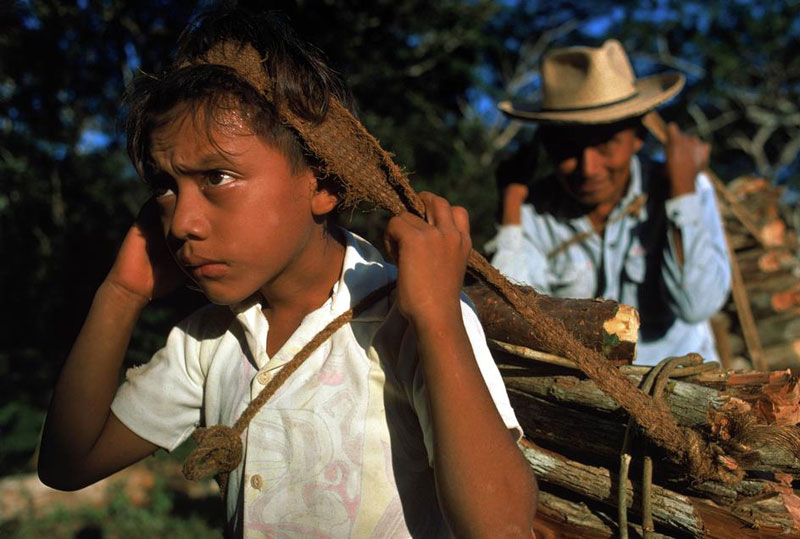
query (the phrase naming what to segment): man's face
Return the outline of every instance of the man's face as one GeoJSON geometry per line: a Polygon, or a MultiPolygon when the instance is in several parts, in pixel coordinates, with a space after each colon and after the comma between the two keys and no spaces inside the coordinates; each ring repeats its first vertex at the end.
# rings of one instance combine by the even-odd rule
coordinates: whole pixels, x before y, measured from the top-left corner
{"type": "Polygon", "coordinates": [[[549,127],[543,134],[544,144],[556,167],[556,174],[568,193],[584,206],[614,205],[624,196],[630,176],[630,158],[641,149],[642,141],[637,135],[634,127],[614,125],[599,126],[549,127]]]}
{"type": "Polygon", "coordinates": [[[299,286],[291,280],[298,273],[297,266],[307,260],[310,240],[320,225],[310,206],[316,191],[316,180],[311,170],[295,173],[282,153],[253,133],[233,110],[220,122],[213,122],[208,133],[203,115],[194,118],[185,112],[176,114],[169,122],[151,133],[152,170],[146,173],[158,203],[167,242],[177,263],[214,303],[229,304],[241,301],[266,286],[299,286]]]}

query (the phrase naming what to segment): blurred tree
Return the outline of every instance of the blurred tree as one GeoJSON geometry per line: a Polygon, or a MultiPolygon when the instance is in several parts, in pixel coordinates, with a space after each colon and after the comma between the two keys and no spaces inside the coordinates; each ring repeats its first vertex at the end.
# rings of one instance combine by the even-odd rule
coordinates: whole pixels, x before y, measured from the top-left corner
{"type": "Polygon", "coordinates": [[[119,1],[65,2],[35,0],[4,4],[0,13],[0,202],[0,282],[3,308],[0,335],[0,394],[4,395],[0,410],[0,470],[15,470],[35,447],[41,417],[49,399],[49,388],[87,309],[94,290],[109,267],[117,245],[145,195],[128,164],[116,126],[121,90],[135,68],[151,69],[173,44],[176,34],[195,7],[194,1],[131,3],[119,1]]]}
{"type": "Polygon", "coordinates": [[[800,187],[798,156],[800,149],[800,59],[795,52],[800,46],[800,1],[754,2],[747,0],[702,2],[677,0],[659,1],[644,1],[622,21],[622,27],[633,49],[639,52],[640,59],[657,63],[687,72],[690,84],[687,93],[681,101],[688,104],[679,114],[688,123],[695,124],[697,133],[711,141],[715,149],[714,158],[730,177],[745,173],[755,173],[778,182],[792,182],[795,188],[800,187]]]}
{"type": "MultiPolygon", "coordinates": [[[[536,67],[544,49],[555,45],[582,44],[597,45],[609,37],[616,37],[624,43],[639,77],[666,70],[677,70],[687,75],[687,88],[661,113],[712,143],[712,164],[727,180],[750,172],[800,189],[800,104],[800,60],[795,53],[800,43],[800,1],[758,3],[748,0],[727,1],[641,0],[636,2],[597,5],[585,12],[581,23],[580,3],[555,2],[548,30],[531,33],[535,40],[501,52],[498,73],[502,73],[506,96],[525,95],[535,99],[539,90],[536,67]]],[[[497,144],[505,143],[521,126],[516,122],[499,122],[494,128],[503,127],[497,144]]],[[[515,25],[505,29],[510,36],[515,25]]],[[[537,12],[545,12],[537,5],[537,12]]]]}
{"type": "MultiPolygon", "coordinates": [[[[451,0],[437,2],[377,0],[373,2],[302,0],[279,5],[300,33],[326,53],[330,61],[344,76],[355,95],[362,121],[408,172],[415,189],[435,191],[448,196],[452,202],[469,208],[473,215],[473,229],[480,234],[491,229],[492,215],[484,211],[486,194],[495,195],[490,169],[473,167],[474,157],[485,151],[482,118],[464,114],[470,91],[477,82],[476,66],[480,64],[483,51],[499,38],[486,31],[488,25],[501,8],[496,2],[451,0]]],[[[374,212],[356,213],[343,216],[346,225],[357,229],[378,245],[382,245],[382,231],[386,216],[374,212]]]]}

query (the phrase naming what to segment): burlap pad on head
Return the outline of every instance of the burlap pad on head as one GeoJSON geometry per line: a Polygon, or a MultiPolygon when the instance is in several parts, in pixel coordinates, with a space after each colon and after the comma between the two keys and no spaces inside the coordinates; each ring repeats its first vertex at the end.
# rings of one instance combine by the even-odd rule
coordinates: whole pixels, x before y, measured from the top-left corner
{"type": "Polygon", "coordinates": [[[394,214],[409,210],[422,216],[424,207],[417,198],[405,175],[379,143],[353,115],[335,98],[331,98],[325,120],[320,123],[309,121],[292,112],[288,106],[282,106],[274,100],[274,85],[267,75],[263,59],[252,45],[229,42],[220,44],[209,50],[197,63],[203,62],[231,67],[241,76],[264,94],[269,101],[275,103],[282,121],[297,133],[312,153],[322,161],[324,172],[339,179],[345,191],[344,205],[353,206],[362,201],[367,201],[394,214]]]}
{"type": "MultiPolygon", "coordinates": [[[[219,43],[192,63],[211,63],[230,67],[261,92],[274,104],[282,121],[296,132],[308,148],[322,162],[325,172],[339,179],[345,191],[345,202],[354,205],[363,200],[395,214],[407,211],[424,216],[424,207],[401,170],[365,127],[335,98],[331,97],[325,119],[318,123],[302,119],[275,97],[275,88],[267,73],[265,62],[252,45],[233,42],[219,43]]],[[[642,392],[598,353],[581,345],[562,324],[543,312],[537,305],[535,295],[524,296],[481,255],[472,249],[468,262],[469,270],[502,297],[530,323],[531,331],[542,342],[551,342],[550,349],[576,363],[580,369],[634,418],[651,441],[670,452],[674,460],[686,465],[695,479],[715,479],[727,482],[736,481],[740,476],[722,467],[710,448],[696,432],[680,426],[662,401],[656,401],[642,392]]]]}

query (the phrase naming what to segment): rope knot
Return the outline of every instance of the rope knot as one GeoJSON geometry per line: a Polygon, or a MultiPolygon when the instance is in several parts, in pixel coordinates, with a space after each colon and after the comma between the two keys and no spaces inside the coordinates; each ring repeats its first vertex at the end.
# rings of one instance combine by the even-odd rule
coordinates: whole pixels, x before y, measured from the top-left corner
{"type": "Polygon", "coordinates": [[[242,458],[243,450],[241,438],[234,429],[225,425],[215,425],[207,428],[197,428],[193,434],[197,447],[189,454],[184,463],[183,474],[187,479],[196,480],[212,475],[229,473],[237,467],[242,458]]]}

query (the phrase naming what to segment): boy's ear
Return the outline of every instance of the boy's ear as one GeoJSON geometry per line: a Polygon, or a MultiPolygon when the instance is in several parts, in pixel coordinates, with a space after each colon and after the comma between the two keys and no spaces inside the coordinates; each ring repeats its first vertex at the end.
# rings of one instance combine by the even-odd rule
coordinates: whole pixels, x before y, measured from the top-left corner
{"type": "Polygon", "coordinates": [[[316,182],[316,187],[312,195],[311,206],[312,214],[316,216],[324,216],[331,212],[339,202],[339,197],[329,189],[316,182]]]}

